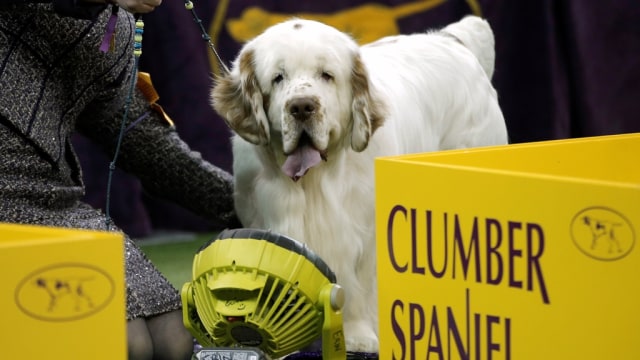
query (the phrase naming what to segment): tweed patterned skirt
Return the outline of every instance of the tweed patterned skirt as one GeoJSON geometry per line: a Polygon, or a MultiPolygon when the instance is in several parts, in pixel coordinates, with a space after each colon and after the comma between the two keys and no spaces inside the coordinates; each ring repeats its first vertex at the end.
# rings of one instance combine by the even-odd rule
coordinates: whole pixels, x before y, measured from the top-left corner
{"type": "MultiPolygon", "coordinates": [[[[96,230],[107,230],[105,216],[102,212],[89,206],[81,201],[84,191],[77,159],[70,146],[66,147],[65,153],[57,163],[53,162],[30,142],[13,130],[6,120],[0,116],[0,222],[16,223],[96,230]]],[[[126,306],[128,319],[151,316],[181,308],[179,293],[147,258],[138,246],[125,234],[126,290],[126,306]]],[[[108,230],[113,231],[121,231],[113,225],[108,230]]]]}

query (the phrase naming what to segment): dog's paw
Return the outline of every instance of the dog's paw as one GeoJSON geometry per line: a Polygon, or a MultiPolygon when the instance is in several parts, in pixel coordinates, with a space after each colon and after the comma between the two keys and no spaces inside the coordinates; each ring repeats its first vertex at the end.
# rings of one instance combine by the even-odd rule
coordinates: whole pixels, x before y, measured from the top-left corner
{"type": "Polygon", "coordinates": [[[377,353],[379,349],[378,339],[377,337],[350,336],[345,339],[346,349],[350,352],[377,353]]]}
{"type": "Polygon", "coordinates": [[[379,343],[378,338],[372,328],[363,323],[360,323],[349,326],[345,326],[345,343],[347,351],[353,352],[374,353],[378,353],[379,347],[379,343]]]}

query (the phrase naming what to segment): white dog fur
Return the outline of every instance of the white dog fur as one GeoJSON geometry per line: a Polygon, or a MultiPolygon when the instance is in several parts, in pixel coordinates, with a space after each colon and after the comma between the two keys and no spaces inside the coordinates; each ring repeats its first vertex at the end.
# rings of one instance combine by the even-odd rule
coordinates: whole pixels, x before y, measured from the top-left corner
{"type": "Polygon", "coordinates": [[[213,106],[237,135],[233,138],[233,171],[235,180],[235,206],[243,226],[271,230],[305,243],[329,265],[348,295],[344,311],[344,327],[347,349],[351,351],[378,352],[374,195],[374,157],[507,143],[507,129],[491,80],[494,66],[494,38],[489,23],[477,17],[469,16],[438,31],[388,37],[361,47],[349,36],[329,26],[310,20],[292,19],[272,27],[243,46],[229,73],[219,78],[212,92],[213,106]]]}

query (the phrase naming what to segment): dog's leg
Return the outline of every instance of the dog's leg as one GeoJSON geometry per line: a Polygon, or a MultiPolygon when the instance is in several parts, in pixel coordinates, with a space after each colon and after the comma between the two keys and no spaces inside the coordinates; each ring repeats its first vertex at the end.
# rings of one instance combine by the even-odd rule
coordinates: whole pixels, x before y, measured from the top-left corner
{"type": "Polygon", "coordinates": [[[345,289],[348,295],[344,311],[344,326],[346,347],[348,351],[364,352],[369,353],[377,353],[379,349],[379,342],[377,332],[377,318],[378,318],[375,263],[375,253],[368,253],[363,255],[356,269],[346,269],[341,273],[347,275],[343,277],[344,282],[352,285],[345,289]]]}

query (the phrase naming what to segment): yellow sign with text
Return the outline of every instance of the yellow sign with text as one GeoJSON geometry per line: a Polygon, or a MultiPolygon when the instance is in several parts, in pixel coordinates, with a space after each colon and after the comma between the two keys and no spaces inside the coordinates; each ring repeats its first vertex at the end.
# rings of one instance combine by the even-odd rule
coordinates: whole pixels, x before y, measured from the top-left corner
{"type": "Polygon", "coordinates": [[[0,324],[0,359],[126,359],[126,329],[123,238],[121,234],[104,232],[8,224],[0,224],[0,262],[3,270],[0,288],[0,306],[2,317],[0,324]]]}
{"type": "Polygon", "coordinates": [[[628,134],[389,157],[376,159],[376,209],[380,347],[380,359],[466,359],[470,360],[575,359],[639,359],[640,302],[640,248],[637,243],[640,239],[640,134],[628,134]]]}

